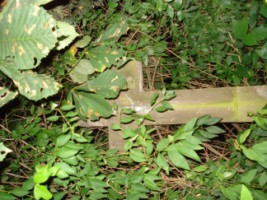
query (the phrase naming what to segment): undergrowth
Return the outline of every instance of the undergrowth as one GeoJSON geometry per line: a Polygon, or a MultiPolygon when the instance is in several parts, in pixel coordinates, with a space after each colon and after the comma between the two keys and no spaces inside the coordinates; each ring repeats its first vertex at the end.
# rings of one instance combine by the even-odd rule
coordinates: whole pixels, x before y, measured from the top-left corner
{"type": "MultiPolygon", "coordinates": [[[[118,39],[111,38],[105,45],[119,50],[123,58],[140,60],[144,65],[145,83],[146,89],[163,89],[202,88],[243,85],[266,85],[267,34],[266,29],[267,5],[262,1],[207,0],[203,1],[191,0],[183,0],[166,1],[160,0],[138,1],[73,0],[63,5],[51,4],[46,7],[55,18],[73,24],[81,36],[88,36],[86,45],[82,48],[73,46],[65,51],[58,53],[53,52],[43,63],[48,68],[36,69],[51,75],[64,86],[60,93],[52,98],[35,103],[30,102],[21,96],[0,110],[0,139],[12,152],[1,162],[0,199],[100,199],[187,199],[218,199],[265,200],[267,196],[267,152],[266,148],[267,124],[267,108],[251,115],[255,122],[240,124],[228,124],[220,123],[220,119],[207,115],[193,119],[184,125],[176,126],[145,126],[137,120],[136,128],[122,128],[118,122],[113,128],[122,132],[123,137],[126,141],[124,151],[120,151],[108,148],[107,129],[83,128],[78,125],[80,116],[75,106],[69,105],[69,92],[76,85],[69,73],[79,60],[90,57],[91,50],[99,45],[96,40],[109,25],[119,23],[122,19],[127,21],[130,29],[118,39]]],[[[131,117],[135,112],[125,108],[124,114],[131,117]]],[[[167,102],[172,98],[165,98],[165,110],[171,109],[167,102]]],[[[158,99],[153,95],[150,103],[154,105],[158,99]]],[[[141,117],[142,121],[149,120],[151,116],[141,117]]],[[[94,75],[89,74],[89,79],[94,80],[94,75]]]]}

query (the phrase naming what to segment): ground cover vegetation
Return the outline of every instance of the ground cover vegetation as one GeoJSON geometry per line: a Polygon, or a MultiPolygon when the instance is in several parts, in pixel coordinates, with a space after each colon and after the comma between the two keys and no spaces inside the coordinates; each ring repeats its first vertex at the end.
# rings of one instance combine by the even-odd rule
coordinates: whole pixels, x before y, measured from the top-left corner
{"type": "Polygon", "coordinates": [[[175,0],[121,1],[117,0],[105,1],[79,0],[61,1],[43,0],[29,1],[31,0],[1,1],[0,24],[0,117],[0,163],[1,169],[0,184],[0,199],[130,199],[196,199],[265,200],[267,196],[267,141],[267,106],[256,113],[250,113],[255,122],[242,124],[220,124],[220,119],[207,115],[193,119],[181,126],[143,126],[142,121],[149,120],[154,116],[140,116],[130,109],[122,109],[123,116],[113,128],[121,131],[126,142],[124,152],[108,148],[107,130],[103,128],[99,129],[86,129],[78,126],[78,119],[98,120],[100,117],[109,118],[117,106],[109,104],[107,100],[118,97],[120,91],[127,88],[126,79],[113,69],[121,67],[131,59],[142,60],[145,77],[145,85],[147,89],[160,89],[163,94],[161,99],[157,93],[151,96],[150,105],[159,112],[167,111],[172,108],[168,102],[175,94],[168,90],[229,86],[266,85],[267,33],[266,21],[267,15],[267,4],[260,0],[224,0],[175,0]],[[121,128],[121,124],[126,124],[135,119],[138,128],[121,128]]]}

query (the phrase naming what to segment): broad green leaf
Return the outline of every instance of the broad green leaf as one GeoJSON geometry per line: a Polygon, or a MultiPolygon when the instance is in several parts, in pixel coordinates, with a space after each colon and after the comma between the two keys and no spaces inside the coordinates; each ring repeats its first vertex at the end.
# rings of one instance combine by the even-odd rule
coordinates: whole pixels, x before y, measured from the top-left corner
{"type": "Polygon", "coordinates": [[[128,127],[124,129],[122,133],[122,136],[124,139],[133,137],[137,135],[137,133],[131,128],[128,127]]]}
{"type": "Polygon", "coordinates": [[[242,133],[241,134],[238,139],[240,144],[243,144],[246,140],[249,135],[250,135],[251,131],[251,129],[248,129],[246,130],[242,133]]]}
{"type": "Polygon", "coordinates": [[[16,86],[17,86],[20,93],[21,94],[28,98],[28,99],[37,101],[43,98],[46,98],[52,95],[56,94],[61,87],[62,86],[58,83],[52,78],[48,76],[42,74],[38,74],[30,70],[25,71],[21,72],[13,67],[12,68],[12,63],[8,63],[8,65],[4,66],[0,65],[0,70],[6,75],[13,80],[16,86]]]}
{"type": "Polygon", "coordinates": [[[3,143],[0,143],[0,162],[2,162],[5,158],[7,154],[12,152],[9,148],[5,147],[3,143]]]}
{"type": "Polygon", "coordinates": [[[70,105],[66,104],[67,105],[63,105],[59,108],[63,111],[69,111],[75,108],[75,106],[74,105],[70,105]]]}
{"type": "Polygon", "coordinates": [[[46,182],[48,179],[52,174],[52,172],[50,170],[50,166],[48,165],[43,166],[39,165],[34,169],[36,169],[36,173],[35,173],[33,178],[34,182],[38,184],[46,182]]]}
{"type": "Polygon", "coordinates": [[[192,159],[200,162],[201,161],[199,157],[195,151],[189,147],[182,144],[182,143],[179,143],[175,144],[175,146],[178,152],[185,156],[190,158],[192,159]]]}
{"type": "Polygon", "coordinates": [[[201,126],[202,125],[213,125],[221,121],[221,118],[212,117],[209,115],[205,115],[200,117],[199,117],[197,121],[197,125],[201,126]]]}
{"type": "Polygon", "coordinates": [[[267,41],[261,48],[256,50],[256,52],[261,58],[266,59],[267,59],[267,41]]]}
{"type": "Polygon", "coordinates": [[[15,188],[17,189],[13,189],[11,192],[12,194],[18,197],[22,197],[30,193],[29,192],[29,191],[22,188],[15,188]]]}
{"type": "Polygon", "coordinates": [[[113,128],[111,129],[116,131],[117,130],[121,130],[121,128],[120,124],[114,123],[113,123],[111,128],[113,128]]]}
{"type": "Polygon", "coordinates": [[[80,40],[75,43],[75,46],[79,48],[84,48],[91,42],[92,38],[91,37],[86,35],[87,36],[85,36],[80,40]]]}
{"type": "Polygon", "coordinates": [[[6,104],[10,101],[14,99],[18,94],[18,92],[13,92],[4,87],[0,87],[0,107],[1,107],[6,104]]]}
{"type": "Polygon", "coordinates": [[[267,172],[265,171],[263,172],[262,172],[258,178],[259,183],[261,187],[265,185],[267,182],[267,172]]]}
{"type": "Polygon", "coordinates": [[[160,152],[161,151],[162,151],[167,148],[170,142],[168,138],[163,138],[165,139],[161,139],[157,144],[156,150],[160,152]]]}
{"type": "Polygon", "coordinates": [[[263,40],[265,40],[267,37],[267,27],[261,26],[262,27],[257,27],[252,30],[249,34],[250,35],[255,38],[255,39],[257,42],[263,40]]]}
{"type": "Polygon", "coordinates": [[[58,167],[65,172],[70,175],[77,175],[77,171],[76,168],[72,167],[66,163],[62,162],[58,162],[60,163],[57,163],[54,165],[58,167]]]}
{"type": "Polygon", "coordinates": [[[51,116],[47,118],[48,121],[55,122],[59,120],[60,116],[51,116]]]}
{"type": "Polygon", "coordinates": [[[158,92],[154,92],[151,97],[150,100],[150,106],[153,106],[156,102],[156,101],[158,98],[159,97],[159,93],[158,92]]]}
{"type": "Polygon", "coordinates": [[[162,106],[158,106],[156,109],[157,112],[164,112],[168,110],[166,107],[162,106]]]}
{"type": "Polygon", "coordinates": [[[0,22],[0,59],[4,60],[8,57],[14,58],[15,65],[13,67],[17,69],[31,69],[37,67],[40,63],[42,58],[46,57],[50,51],[55,45],[57,41],[57,39],[53,28],[55,28],[56,22],[52,17],[52,16],[48,14],[46,10],[33,4],[29,4],[27,5],[23,4],[17,8],[15,3],[11,3],[9,8],[6,14],[2,18],[0,22]]]}
{"type": "Polygon", "coordinates": [[[71,25],[65,22],[58,21],[56,22],[57,28],[57,32],[58,42],[56,48],[58,50],[60,50],[64,48],[70,44],[79,34],[75,31],[75,28],[71,25]]]}
{"type": "Polygon", "coordinates": [[[241,186],[240,185],[236,185],[236,186],[225,188],[223,186],[221,190],[224,196],[225,197],[230,200],[239,200],[239,195],[241,190],[241,186]]]}
{"type": "Polygon", "coordinates": [[[239,21],[234,21],[232,25],[232,29],[233,33],[236,38],[241,39],[245,36],[248,31],[248,20],[249,19],[245,18],[239,21]]]}
{"type": "Polygon", "coordinates": [[[167,148],[168,156],[173,164],[177,167],[180,168],[187,170],[190,170],[190,168],[187,161],[184,156],[179,153],[175,145],[172,145],[167,148]]]}
{"type": "Polygon", "coordinates": [[[255,36],[249,33],[249,34],[244,35],[241,40],[242,40],[243,43],[248,46],[253,46],[257,45],[257,40],[255,36]]]}
{"type": "Polygon", "coordinates": [[[245,184],[250,184],[250,183],[255,177],[258,171],[257,169],[254,169],[250,170],[244,174],[243,174],[241,178],[241,182],[245,184]]]}
{"type": "Polygon", "coordinates": [[[76,89],[93,92],[100,96],[104,98],[116,98],[121,90],[126,89],[127,83],[127,82],[124,76],[117,72],[112,70],[109,70],[104,72],[99,75],[94,79],[88,82],[83,86],[81,86],[78,88],[76,89]]]}
{"type": "Polygon", "coordinates": [[[59,147],[64,145],[70,140],[71,136],[71,134],[69,133],[67,134],[62,134],[57,137],[56,141],[56,145],[59,147]]]}
{"type": "Polygon", "coordinates": [[[0,199],[3,200],[16,200],[17,198],[12,195],[7,193],[8,192],[4,192],[0,191],[0,199]]]}
{"type": "Polygon", "coordinates": [[[242,187],[240,195],[240,200],[253,200],[253,197],[251,193],[248,188],[244,185],[242,185],[242,187]]]}
{"type": "Polygon", "coordinates": [[[159,153],[156,159],[155,158],[155,162],[158,166],[159,167],[165,171],[168,176],[169,174],[170,168],[166,159],[167,158],[163,157],[165,156],[159,153]]]}
{"type": "Polygon", "coordinates": [[[61,158],[64,159],[69,158],[75,155],[79,152],[80,148],[74,147],[76,146],[69,145],[70,143],[65,144],[67,145],[62,146],[59,150],[56,155],[61,158]]]}
{"type": "Polygon", "coordinates": [[[260,13],[263,17],[267,18],[267,7],[266,3],[262,3],[260,9],[260,13]]]}
{"type": "Polygon", "coordinates": [[[102,72],[107,68],[109,68],[114,65],[115,66],[119,67],[123,65],[128,59],[125,55],[126,55],[126,53],[123,49],[119,48],[118,48],[114,45],[108,46],[98,46],[91,49],[86,54],[96,71],[101,72],[102,72]]]}
{"type": "Polygon", "coordinates": [[[139,162],[145,162],[147,160],[145,154],[140,151],[142,150],[132,149],[130,151],[130,156],[134,161],[139,162]]]}
{"type": "Polygon", "coordinates": [[[207,170],[208,168],[208,166],[206,165],[200,165],[196,167],[192,170],[195,172],[203,172],[207,170]]]}
{"type": "Polygon", "coordinates": [[[34,197],[38,200],[44,198],[42,199],[47,200],[52,199],[52,193],[48,190],[47,186],[42,185],[38,184],[36,184],[34,188],[34,197]]]}
{"type": "Polygon", "coordinates": [[[161,179],[160,178],[159,176],[148,173],[149,174],[145,174],[144,179],[144,183],[149,189],[157,191],[160,191],[160,189],[156,183],[154,182],[161,179]]]}
{"type": "Polygon", "coordinates": [[[183,1],[184,0],[174,0],[173,5],[173,6],[175,10],[179,10],[182,5],[183,1]]]}
{"type": "Polygon", "coordinates": [[[104,42],[108,40],[118,40],[122,35],[126,34],[129,29],[129,27],[126,21],[122,19],[121,20],[121,21],[117,23],[111,24],[110,24],[107,28],[99,37],[95,42],[98,43],[104,42]]]}
{"type": "Polygon", "coordinates": [[[73,81],[79,83],[83,83],[87,81],[88,79],[88,75],[92,74],[96,71],[95,70],[91,63],[88,59],[81,59],[77,65],[76,65],[74,69],[73,68],[69,74],[73,81]]]}
{"type": "Polygon", "coordinates": [[[21,73],[21,76],[19,80],[15,78],[13,78],[13,80],[19,91],[22,95],[31,100],[37,101],[41,99],[46,98],[55,94],[56,94],[61,87],[61,85],[52,78],[48,76],[42,74],[38,74],[31,71],[25,71],[21,73]]]}
{"type": "Polygon", "coordinates": [[[219,134],[224,133],[226,132],[222,129],[216,126],[210,126],[206,128],[206,130],[208,133],[215,134],[219,134]]]}
{"type": "Polygon", "coordinates": [[[80,116],[82,119],[86,119],[87,118],[91,120],[96,120],[100,118],[98,117],[102,117],[106,118],[111,116],[113,112],[112,109],[111,105],[101,96],[95,94],[83,92],[79,92],[75,91],[73,92],[73,96],[75,103],[75,104],[80,116]]]}
{"type": "Polygon", "coordinates": [[[133,121],[134,121],[135,118],[131,117],[122,117],[120,120],[121,123],[123,124],[127,124],[133,121]]]}

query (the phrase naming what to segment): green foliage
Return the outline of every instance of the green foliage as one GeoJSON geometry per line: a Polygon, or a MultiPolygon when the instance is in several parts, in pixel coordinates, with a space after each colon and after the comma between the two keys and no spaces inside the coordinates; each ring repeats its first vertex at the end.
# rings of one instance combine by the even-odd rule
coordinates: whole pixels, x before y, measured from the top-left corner
{"type": "Polygon", "coordinates": [[[230,125],[216,125],[221,119],[207,115],[192,119],[184,125],[168,128],[168,134],[161,128],[143,125],[146,120],[153,121],[152,111],[164,112],[173,109],[168,101],[176,96],[173,91],[154,92],[148,103],[152,108],[146,115],[140,115],[130,108],[118,109],[116,105],[110,105],[107,100],[117,98],[122,90],[126,89],[126,79],[115,70],[122,67],[130,58],[140,59],[148,69],[153,68],[155,75],[159,72],[162,79],[160,85],[157,80],[153,83],[156,88],[175,88],[195,87],[194,83],[214,86],[233,85],[262,84],[266,83],[266,30],[267,6],[263,1],[218,1],[175,0],[121,1],[116,0],[108,1],[74,0],[64,7],[55,8],[51,12],[53,17],[41,6],[53,0],[34,0],[14,1],[10,0],[1,13],[0,43],[0,67],[1,73],[0,106],[4,105],[20,93],[29,99],[36,101],[54,95],[63,86],[61,95],[34,104],[22,98],[17,99],[17,105],[1,111],[0,130],[1,139],[0,148],[1,176],[0,199],[130,199],[228,199],[232,200],[243,199],[266,199],[267,170],[266,161],[267,112],[265,107],[257,113],[251,115],[254,121],[248,128],[240,132],[230,125]],[[113,124],[112,128],[122,132],[122,136],[126,140],[124,153],[114,149],[108,149],[106,129],[86,129],[79,127],[79,119],[97,120],[102,117],[109,118],[116,110],[119,115],[119,121],[113,124]],[[51,50],[60,50],[49,64],[41,62],[51,50]],[[64,51],[77,35],[76,29],[82,36],[64,51]],[[7,22],[18,18],[18,25],[7,22]],[[38,17],[33,15],[34,11],[38,12],[38,17]],[[67,10],[70,17],[65,18],[67,10]],[[8,78],[12,79],[14,85],[10,83],[8,78]]]}

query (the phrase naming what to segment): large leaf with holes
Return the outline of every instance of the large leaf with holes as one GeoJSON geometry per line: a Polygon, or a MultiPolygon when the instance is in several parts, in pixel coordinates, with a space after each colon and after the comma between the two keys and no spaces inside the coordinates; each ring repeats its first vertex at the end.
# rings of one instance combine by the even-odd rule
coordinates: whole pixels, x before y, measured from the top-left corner
{"type": "Polygon", "coordinates": [[[114,43],[114,45],[105,46],[107,45],[102,46],[98,46],[89,50],[87,54],[87,56],[90,60],[92,64],[96,71],[101,72],[102,72],[107,68],[109,68],[114,65],[115,66],[119,67],[125,63],[128,59],[125,55],[126,54],[124,50],[121,48],[117,48],[114,43]]]}
{"type": "Polygon", "coordinates": [[[90,81],[86,84],[76,89],[93,92],[100,96],[102,96],[104,98],[116,98],[121,90],[126,89],[127,82],[124,76],[117,72],[112,70],[109,70],[102,73],[94,79],[90,81]]]}
{"type": "Polygon", "coordinates": [[[43,74],[38,74],[30,70],[22,71],[16,69],[12,67],[12,63],[8,63],[5,65],[0,65],[0,70],[10,78],[14,80],[13,81],[18,88],[20,94],[31,100],[37,101],[41,99],[46,98],[55,94],[56,94],[61,87],[61,85],[54,80],[54,78],[48,76],[43,74]]]}
{"type": "Polygon", "coordinates": [[[99,37],[95,42],[97,43],[104,42],[108,40],[118,40],[122,35],[126,34],[129,29],[129,27],[126,21],[122,19],[120,19],[120,21],[116,23],[114,23],[108,26],[107,28],[99,37]]]}
{"type": "Polygon", "coordinates": [[[84,119],[89,119],[93,121],[99,119],[99,117],[103,117],[106,118],[111,116],[112,114],[112,108],[110,104],[102,97],[98,95],[81,91],[74,91],[73,94],[73,98],[75,102],[76,108],[78,109],[81,119],[86,120],[84,119]]]}
{"type": "Polygon", "coordinates": [[[46,10],[33,4],[22,4],[20,0],[16,0],[9,4],[7,9],[2,16],[0,22],[0,59],[12,58],[14,61],[16,69],[31,69],[39,65],[42,58],[48,55],[49,51],[55,46],[57,41],[57,37],[53,29],[56,25],[56,21],[48,14],[46,10]]]}
{"type": "Polygon", "coordinates": [[[4,159],[8,153],[12,152],[9,148],[5,147],[3,143],[0,143],[0,162],[4,160],[4,159]]]}
{"type": "Polygon", "coordinates": [[[18,92],[13,92],[4,87],[0,87],[0,107],[1,107],[13,99],[18,95],[18,92]]]}

